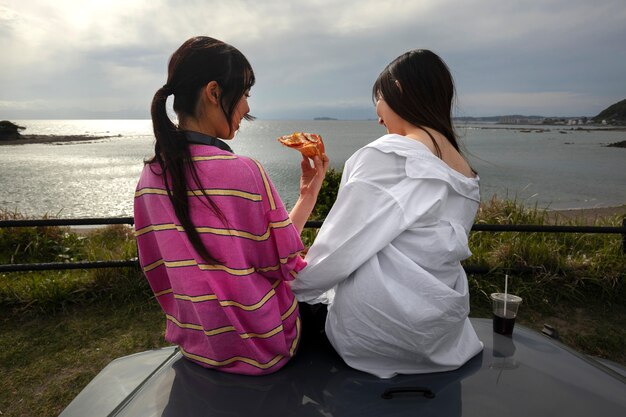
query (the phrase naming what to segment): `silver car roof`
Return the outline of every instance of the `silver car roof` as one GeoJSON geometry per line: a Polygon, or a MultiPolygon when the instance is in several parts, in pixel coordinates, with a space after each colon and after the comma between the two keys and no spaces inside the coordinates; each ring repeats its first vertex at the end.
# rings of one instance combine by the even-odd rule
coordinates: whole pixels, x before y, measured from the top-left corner
{"type": "Polygon", "coordinates": [[[107,416],[139,417],[156,416],[421,416],[478,416],[482,417],[549,416],[626,416],[626,380],[621,366],[610,363],[603,364],[574,351],[555,340],[517,324],[513,336],[508,337],[493,333],[491,319],[472,319],[472,323],[485,346],[483,352],[455,371],[416,375],[402,375],[386,380],[349,368],[328,345],[324,348],[302,346],[296,356],[281,370],[274,374],[260,377],[228,374],[204,368],[188,361],[173,347],[139,353],[114,360],[82,391],[62,413],[60,417],[107,416]]]}

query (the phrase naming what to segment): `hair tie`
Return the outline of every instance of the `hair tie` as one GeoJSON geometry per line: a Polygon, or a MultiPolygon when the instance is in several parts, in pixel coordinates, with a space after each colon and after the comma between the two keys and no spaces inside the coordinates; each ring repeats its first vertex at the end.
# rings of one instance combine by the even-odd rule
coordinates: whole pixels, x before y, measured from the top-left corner
{"type": "Polygon", "coordinates": [[[168,96],[172,94],[173,92],[173,91],[170,85],[166,84],[164,84],[161,88],[161,90],[167,94],[168,96]]]}

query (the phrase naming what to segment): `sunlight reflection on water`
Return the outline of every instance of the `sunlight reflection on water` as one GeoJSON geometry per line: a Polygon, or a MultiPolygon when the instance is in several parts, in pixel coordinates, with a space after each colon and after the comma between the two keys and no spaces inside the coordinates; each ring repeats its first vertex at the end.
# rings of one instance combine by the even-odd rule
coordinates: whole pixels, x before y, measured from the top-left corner
{"type": "MultiPolygon", "coordinates": [[[[32,216],[91,217],[131,216],[134,189],[144,161],[154,151],[150,120],[78,121],[18,121],[28,127],[24,134],[79,134],[110,135],[115,137],[93,141],[61,144],[35,144],[0,147],[0,208],[32,216]]],[[[543,133],[522,133],[518,130],[473,127],[459,129],[471,162],[480,175],[482,198],[486,199],[495,194],[541,207],[566,208],[622,205],[626,202],[626,150],[602,146],[625,139],[626,132],[601,132],[573,131],[562,134],[562,128],[553,127],[543,133]]],[[[236,153],[252,157],[260,161],[268,172],[287,207],[297,200],[300,158],[296,152],[279,145],[275,139],[280,135],[302,130],[319,133],[323,136],[332,167],[341,169],[345,160],[355,151],[386,132],[373,121],[258,121],[246,123],[231,144],[236,153]]]]}

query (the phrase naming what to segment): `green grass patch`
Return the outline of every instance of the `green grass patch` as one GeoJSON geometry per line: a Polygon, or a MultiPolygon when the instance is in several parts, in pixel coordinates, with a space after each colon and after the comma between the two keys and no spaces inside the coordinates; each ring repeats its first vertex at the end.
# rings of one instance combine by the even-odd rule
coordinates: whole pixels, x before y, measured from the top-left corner
{"type": "MultiPolygon", "coordinates": [[[[568,302],[580,304],[592,299],[608,304],[623,303],[626,292],[624,278],[626,274],[626,258],[621,235],[611,234],[500,232],[471,232],[469,245],[473,255],[463,264],[483,266],[491,269],[492,273],[470,277],[470,283],[473,294],[482,294],[486,299],[491,292],[504,290],[504,274],[509,274],[509,290],[523,297],[525,304],[537,308],[547,304],[568,302]]],[[[526,207],[514,201],[492,200],[480,208],[476,222],[487,224],[523,224],[542,225],[549,224],[550,212],[526,207]]],[[[593,226],[621,226],[622,218],[617,216],[594,219],[593,226]]],[[[574,226],[588,225],[585,218],[567,220],[565,225],[574,226]]]]}
{"type": "Polygon", "coordinates": [[[31,311],[1,309],[2,315],[0,322],[0,375],[0,416],[57,416],[102,368],[115,358],[166,345],[163,339],[164,325],[163,315],[155,300],[136,298],[132,300],[126,298],[122,300],[106,300],[86,305],[74,305],[52,314],[43,314],[31,311]]]}
{"type": "MultiPolygon", "coordinates": [[[[36,310],[43,313],[55,312],[75,304],[83,304],[103,299],[111,298],[122,299],[139,295],[147,297],[151,295],[149,287],[140,270],[132,268],[113,268],[107,269],[34,271],[0,273],[0,306],[36,310]]],[[[111,225],[84,232],[66,227],[17,227],[0,229],[0,263],[5,264],[94,261],[125,260],[136,258],[137,252],[132,228],[126,225],[111,225]]],[[[0,212],[0,219],[18,219],[23,218],[15,213],[0,212]]]]}

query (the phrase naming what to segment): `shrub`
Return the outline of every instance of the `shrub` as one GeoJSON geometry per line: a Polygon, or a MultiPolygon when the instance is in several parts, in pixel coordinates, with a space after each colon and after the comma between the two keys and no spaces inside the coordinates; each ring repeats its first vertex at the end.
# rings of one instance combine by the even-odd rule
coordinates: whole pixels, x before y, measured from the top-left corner
{"type": "MultiPolygon", "coordinates": [[[[11,227],[9,228],[0,228],[0,263],[59,262],[75,260],[80,250],[82,237],[70,232],[68,227],[11,227]]],[[[25,218],[18,214],[0,210],[0,220],[21,220],[25,218]]]]}

